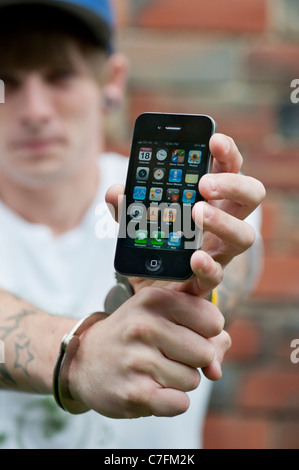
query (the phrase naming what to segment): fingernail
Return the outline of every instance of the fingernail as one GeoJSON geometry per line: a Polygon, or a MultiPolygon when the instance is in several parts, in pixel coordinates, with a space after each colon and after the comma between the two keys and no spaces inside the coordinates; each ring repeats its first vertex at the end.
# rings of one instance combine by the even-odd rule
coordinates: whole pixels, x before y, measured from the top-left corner
{"type": "Polygon", "coordinates": [[[229,149],[229,142],[227,138],[225,137],[227,136],[222,135],[220,136],[222,145],[225,153],[228,153],[229,149]]]}
{"type": "Polygon", "coordinates": [[[199,268],[199,274],[201,274],[201,275],[206,273],[208,265],[208,263],[206,259],[203,259],[201,263],[201,266],[199,268]]]}
{"type": "Polygon", "coordinates": [[[217,189],[217,183],[215,178],[211,177],[209,177],[208,181],[210,188],[212,191],[216,191],[217,189]]]}
{"type": "Polygon", "coordinates": [[[212,215],[212,211],[211,206],[207,203],[205,204],[204,205],[204,217],[206,218],[210,218],[212,215]]]}

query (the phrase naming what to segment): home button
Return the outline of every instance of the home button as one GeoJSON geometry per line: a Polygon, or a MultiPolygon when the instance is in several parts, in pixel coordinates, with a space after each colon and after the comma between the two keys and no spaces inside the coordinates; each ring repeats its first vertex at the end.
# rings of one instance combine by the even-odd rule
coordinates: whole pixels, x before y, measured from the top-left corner
{"type": "Polygon", "coordinates": [[[154,272],[158,271],[161,267],[162,265],[162,261],[160,256],[155,254],[148,257],[145,262],[145,265],[148,271],[154,272]]]}

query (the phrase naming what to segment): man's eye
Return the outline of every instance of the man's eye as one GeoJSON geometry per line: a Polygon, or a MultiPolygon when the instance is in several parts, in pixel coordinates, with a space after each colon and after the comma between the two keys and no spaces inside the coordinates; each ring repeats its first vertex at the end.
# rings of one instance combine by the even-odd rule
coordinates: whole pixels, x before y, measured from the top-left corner
{"type": "Polygon", "coordinates": [[[74,71],[69,69],[58,69],[60,70],[51,71],[53,72],[49,73],[47,77],[49,82],[62,82],[66,81],[70,79],[74,76],[74,71]]]}
{"type": "Polygon", "coordinates": [[[19,86],[19,82],[18,79],[11,75],[5,74],[1,74],[0,72],[0,79],[3,81],[5,88],[10,89],[14,89],[18,87],[19,86]]]}

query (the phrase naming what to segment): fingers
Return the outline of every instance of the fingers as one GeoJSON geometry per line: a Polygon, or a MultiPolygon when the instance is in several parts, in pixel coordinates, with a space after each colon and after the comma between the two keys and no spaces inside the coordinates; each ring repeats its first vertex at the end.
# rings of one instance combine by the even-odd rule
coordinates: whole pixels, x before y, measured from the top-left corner
{"type": "Polygon", "coordinates": [[[201,201],[194,209],[194,219],[196,224],[204,227],[204,231],[210,232],[218,238],[218,243],[211,243],[211,236],[204,248],[213,258],[216,261],[223,265],[228,263],[232,258],[248,249],[255,242],[255,231],[251,225],[209,204],[201,201]]]}
{"type": "Polygon", "coordinates": [[[164,416],[172,416],[185,412],[189,405],[189,399],[185,393],[198,387],[200,379],[198,368],[206,368],[213,363],[216,351],[215,346],[207,337],[219,335],[224,323],[224,319],[216,306],[207,301],[183,292],[174,292],[170,289],[151,287],[145,287],[126,302],[111,315],[89,328],[81,337],[80,346],[72,359],[68,378],[71,396],[78,399],[88,407],[106,416],[117,418],[122,417],[128,418],[151,415],[164,416]]]}
{"type": "MultiPolygon", "coordinates": [[[[200,381],[200,375],[197,369],[189,366],[181,362],[177,362],[168,358],[157,349],[150,350],[140,342],[141,343],[135,345],[135,348],[127,362],[131,376],[131,380],[136,382],[136,375],[150,377],[156,383],[165,388],[174,388],[185,392],[196,389],[200,381]]],[[[209,345],[211,352],[213,349],[213,352],[206,365],[210,364],[214,357],[214,350],[213,346],[209,345]]]]}
{"type": "Polygon", "coordinates": [[[219,335],[209,340],[215,347],[215,353],[213,361],[206,367],[201,370],[207,378],[211,380],[219,380],[222,375],[221,365],[223,361],[225,354],[230,348],[232,343],[230,335],[224,329],[219,335]]]}
{"type": "Polygon", "coordinates": [[[256,207],[258,207],[265,197],[266,193],[265,189],[262,183],[254,178],[238,174],[231,173],[227,174],[220,173],[216,174],[203,175],[199,183],[199,191],[206,200],[213,201],[225,201],[225,210],[236,217],[243,219],[247,217],[256,207]]]}
{"type": "Polygon", "coordinates": [[[124,193],[124,187],[123,185],[115,184],[108,189],[105,196],[105,200],[108,207],[114,219],[115,219],[118,223],[121,212],[124,193]]]}
{"type": "Polygon", "coordinates": [[[223,134],[217,133],[212,136],[210,140],[210,150],[213,157],[214,158],[212,170],[213,173],[225,172],[229,172],[238,173],[240,170],[243,163],[243,159],[235,143],[232,138],[227,136],[223,134]]]}
{"type": "Polygon", "coordinates": [[[220,263],[216,262],[207,252],[202,250],[198,250],[192,255],[191,260],[191,267],[197,279],[197,287],[201,294],[206,294],[214,288],[219,285],[222,280],[223,276],[223,269],[220,263]]]}
{"type": "MultiPolygon", "coordinates": [[[[198,296],[194,296],[184,292],[175,292],[171,289],[167,289],[154,287],[145,287],[126,303],[135,303],[135,299],[148,309],[152,311],[155,316],[159,315],[159,321],[153,322],[151,317],[145,316],[141,314],[135,317],[135,321],[131,326],[127,333],[136,338],[143,337],[145,333],[150,341],[154,338],[160,338],[157,344],[162,345],[165,340],[163,349],[167,351],[166,356],[178,360],[184,348],[191,351],[191,356],[195,350],[205,349],[206,345],[196,344],[198,340],[198,335],[207,338],[215,336],[219,334],[223,328],[224,324],[224,318],[219,309],[208,301],[198,296]],[[170,354],[170,346],[167,344],[172,344],[174,351],[170,354]],[[180,329],[181,325],[184,329],[180,329]],[[186,340],[188,334],[188,342],[186,340]]],[[[201,353],[209,355],[207,351],[199,351],[199,357],[201,357],[201,353]]],[[[189,364],[198,367],[198,363],[194,364],[194,360],[189,364]]]]}
{"type": "Polygon", "coordinates": [[[148,377],[141,375],[137,381],[134,379],[130,382],[131,388],[123,390],[123,394],[126,404],[126,413],[124,417],[129,418],[134,418],[142,416],[165,416],[172,417],[186,412],[190,404],[190,400],[187,394],[179,389],[163,387],[156,383],[155,383],[148,377]]]}
{"type": "Polygon", "coordinates": [[[152,414],[156,416],[167,416],[172,417],[186,412],[190,404],[190,400],[187,394],[179,390],[166,388],[158,388],[152,396],[151,406],[152,414]]]}

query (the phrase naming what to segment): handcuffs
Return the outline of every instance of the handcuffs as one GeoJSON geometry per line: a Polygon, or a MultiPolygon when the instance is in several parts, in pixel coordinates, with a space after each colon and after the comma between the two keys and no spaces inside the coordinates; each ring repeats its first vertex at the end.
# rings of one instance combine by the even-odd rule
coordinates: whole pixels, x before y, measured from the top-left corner
{"type": "MultiPolygon", "coordinates": [[[[70,364],[80,344],[80,336],[84,331],[90,327],[96,322],[103,319],[104,315],[111,314],[121,306],[125,302],[135,294],[127,278],[116,273],[115,275],[117,281],[116,285],[112,287],[106,297],[104,305],[105,313],[97,312],[91,314],[85,317],[75,324],[71,332],[65,335],[62,340],[53,375],[53,394],[58,406],[64,410],[72,414],[80,414],[90,410],[89,408],[74,399],[70,394],[68,380],[68,373],[70,364]]],[[[218,300],[217,289],[213,289],[210,294],[209,300],[217,306],[218,300]]]]}
{"type": "Polygon", "coordinates": [[[71,332],[64,336],[61,343],[59,352],[54,369],[53,378],[53,395],[58,406],[64,410],[72,414],[78,414],[83,413],[89,410],[86,406],[74,400],[69,391],[68,374],[70,363],[80,345],[80,336],[84,331],[90,327],[96,322],[102,319],[105,314],[111,314],[117,309],[126,301],[133,296],[134,292],[127,278],[116,273],[117,283],[110,290],[105,300],[104,307],[105,313],[97,312],[91,314],[85,317],[75,324],[71,332]]]}

